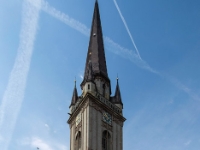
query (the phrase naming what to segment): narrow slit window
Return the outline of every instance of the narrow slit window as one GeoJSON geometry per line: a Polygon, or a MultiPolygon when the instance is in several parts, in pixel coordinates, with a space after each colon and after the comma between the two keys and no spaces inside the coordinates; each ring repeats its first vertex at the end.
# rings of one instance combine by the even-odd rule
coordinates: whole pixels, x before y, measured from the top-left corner
{"type": "Polygon", "coordinates": [[[76,137],[75,147],[77,147],[74,149],[79,150],[81,149],[81,132],[79,131],[76,137]]]}
{"type": "Polygon", "coordinates": [[[111,144],[110,146],[111,142],[111,137],[108,131],[104,131],[102,137],[102,150],[111,150],[111,144]]]}

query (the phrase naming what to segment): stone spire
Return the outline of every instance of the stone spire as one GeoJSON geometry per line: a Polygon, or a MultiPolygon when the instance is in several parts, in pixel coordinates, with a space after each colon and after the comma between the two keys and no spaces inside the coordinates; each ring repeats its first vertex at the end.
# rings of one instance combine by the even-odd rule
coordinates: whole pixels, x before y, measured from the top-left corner
{"type": "Polygon", "coordinates": [[[123,108],[122,98],[121,100],[121,94],[118,81],[119,80],[117,77],[117,83],[114,97],[112,98],[112,102],[115,104],[121,104],[123,108]]]}
{"type": "Polygon", "coordinates": [[[78,94],[76,86],[76,81],[75,79],[75,84],[72,97],[71,103],[69,107],[70,107],[76,104],[76,103],[78,99],[78,94]]]}
{"type": "Polygon", "coordinates": [[[98,2],[96,1],[93,15],[93,19],[91,29],[90,39],[89,44],[87,56],[85,68],[84,79],[82,83],[83,85],[87,79],[88,75],[88,70],[89,66],[87,65],[92,65],[92,69],[94,77],[97,76],[103,77],[103,78],[109,82],[111,81],[109,80],[108,76],[106,62],[104,49],[103,38],[101,23],[100,17],[99,10],[98,2]]]}

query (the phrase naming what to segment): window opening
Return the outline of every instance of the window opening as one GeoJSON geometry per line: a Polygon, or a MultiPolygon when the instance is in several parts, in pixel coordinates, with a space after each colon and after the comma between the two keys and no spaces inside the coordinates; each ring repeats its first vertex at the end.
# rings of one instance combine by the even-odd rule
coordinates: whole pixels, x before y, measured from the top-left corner
{"type": "Polygon", "coordinates": [[[79,131],[76,137],[76,142],[75,140],[76,146],[76,150],[80,150],[81,148],[81,132],[79,131]]]}
{"type": "Polygon", "coordinates": [[[110,135],[108,131],[104,131],[102,137],[102,150],[110,150],[111,148],[110,143],[111,141],[110,142],[110,138],[111,140],[110,135]]]}

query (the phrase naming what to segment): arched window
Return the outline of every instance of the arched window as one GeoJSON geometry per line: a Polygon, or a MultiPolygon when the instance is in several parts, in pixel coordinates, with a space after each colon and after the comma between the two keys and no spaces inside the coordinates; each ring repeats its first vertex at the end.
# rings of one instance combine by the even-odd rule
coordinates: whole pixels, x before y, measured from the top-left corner
{"type": "Polygon", "coordinates": [[[76,149],[76,150],[80,150],[81,148],[81,133],[80,130],[76,136],[76,142],[75,140],[76,147],[75,145],[76,149]]]}
{"type": "Polygon", "coordinates": [[[102,150],[111,150],[111,137],[108,131],[104,131],[102,135],[102,150]]]}

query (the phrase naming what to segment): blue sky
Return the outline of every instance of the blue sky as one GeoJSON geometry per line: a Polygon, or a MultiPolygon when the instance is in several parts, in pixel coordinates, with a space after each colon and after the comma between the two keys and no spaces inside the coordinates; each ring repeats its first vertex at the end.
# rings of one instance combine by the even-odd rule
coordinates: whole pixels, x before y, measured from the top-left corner
{"type": "MultiPolygon", "coordinates": [[[[99,0],[99,4],[103,30],[108,72],[111,81],[113,94],[116,86],[116,77],[118,73],[124,109],[124,115],[127,119],[124,125],[124,150],[199,150],[200,144],[200,71],[199,63],[200,53],[200,2],[196,0],[171,0],[167,1],[151,0],[136,0],[132,1],[116,0],[99,0]]],[[[69,127],[66,122],[68,118],[69,106],[76,77],[78,87],[82,80],[87,51],[94,4],[94,0],[83,1],[77,0],[24,0],[6,1],[0,0],[0,144],[1,150],[23,150],[28,149],[33,150],[38,147],[42,150],[69,150],[69,127]]],[[[77,93],[81,93],[80,88],[77,93]]]]}

